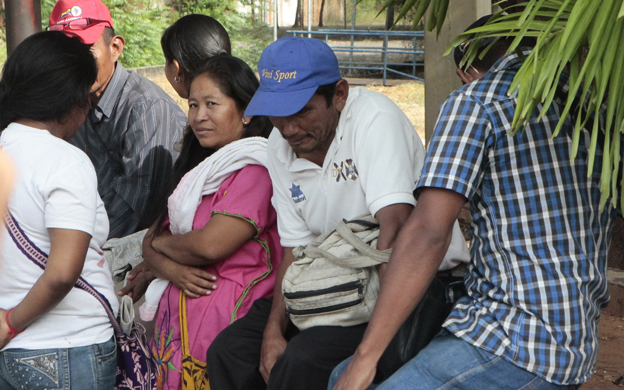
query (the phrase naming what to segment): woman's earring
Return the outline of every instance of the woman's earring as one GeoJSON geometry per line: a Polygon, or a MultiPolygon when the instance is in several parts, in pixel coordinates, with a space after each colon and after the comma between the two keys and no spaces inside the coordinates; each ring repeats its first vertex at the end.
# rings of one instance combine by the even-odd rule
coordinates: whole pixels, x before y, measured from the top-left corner
{"type": "Polygon", "coordinates": [[[248,125],[249,123],[250,122],[246,122],[244,118],[242,118],[242,122],[244,126],[248,125]]]}
{"type": "Polygon", "coordinates": [[[175,76],[177,77],[174,77],[173,81],[176,82],[180,82],[181,80],[179,76],[175,76]]]}

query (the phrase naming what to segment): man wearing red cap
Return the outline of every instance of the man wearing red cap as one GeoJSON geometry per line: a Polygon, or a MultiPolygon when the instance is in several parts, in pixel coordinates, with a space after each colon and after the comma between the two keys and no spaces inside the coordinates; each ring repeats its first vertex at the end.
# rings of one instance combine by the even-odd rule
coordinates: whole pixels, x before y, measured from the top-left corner
{"type": "Polygon", "coordinates": [[[60,31],[80,37],[85,44],[90,46],[98,65],[98,75],[91,92],[92,108],[84,124],[71,142],[87,153],[94,165],[98,176],[98,191],[105,204],[110,223],[110,238],[125,236],[150,225],[150,209],[157,207],[156,203],[164,198],[163,190],[174,159],[173,144],[181,138],[181,132],[187,122],[186,116],[173,100],[158,86],[134,72],[127,70],[117,61],[123,50],[125,43],[124,37],[115,34],[109,10],[100,0],[59,0],[50,15],[48,30],[60,31]]]}

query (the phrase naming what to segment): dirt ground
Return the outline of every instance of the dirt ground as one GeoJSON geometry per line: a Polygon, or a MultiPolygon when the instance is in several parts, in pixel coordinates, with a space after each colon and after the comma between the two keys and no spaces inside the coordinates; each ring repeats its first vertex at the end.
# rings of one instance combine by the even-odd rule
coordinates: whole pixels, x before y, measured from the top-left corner
{"type": "Polygon", "coordinates": [[[581,386],[581,390],[604,390],[624,388],[624,371],[624,318],[605,315],[604,314],[599,323],[599,333],[600,345],[598,361],[594,373],[588,382],[581,386]],[[619,385],[613,383],[619,379],[621,381],[619,385]]]}
{"type": "MultiPolygon", "coordinates": [[[[582,390],[604,390],[624,388],[624,361],[624,318],[607,315],[603,315],[599,325],[600,348],[598,362],[594,373],[589,381],[582,386],[582,390]],[[619,385],[612,383],[618,380],[622,381],[619,385]]],[[[408,83],[390,87],[376,86],[371,86],[367,88],[384,94],[394,101],[406,114],[414,126],[421,139],[425,141],[424,118],[424,85],[419,83],[408,83]]],[[[188,107],[185,101],[178,96],[164,77],[152,79],[173,97],[186,113],[188,107]]]]}

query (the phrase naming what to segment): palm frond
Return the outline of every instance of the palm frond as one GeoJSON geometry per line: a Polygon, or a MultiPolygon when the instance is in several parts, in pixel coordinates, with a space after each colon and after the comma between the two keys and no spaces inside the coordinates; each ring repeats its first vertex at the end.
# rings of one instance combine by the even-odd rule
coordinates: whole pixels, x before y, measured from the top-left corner
{"type": "MultiPolygon", "coordinates": [[[[624,128],[624,50],[618,50],[624,40],[624,0],[526,0],[517,11],[509,13],[501,12],[496,14],[483,26],[459,35],[453,42],[447,53],[454,47],[468,41],[479,42],[486,38],[497,37],[513,38],[509,51],[517,50],[523,38],[531,37],[536,39],[536,44],[517,73],[511,86],[510,93],[517,93],[517,105],[512,127],[512,133],[524,128],[531,117],[537,113],[539,119],[548,111],[556,97],[560,79],[565,73],[569,78],[569,89],[564,101],[560,118],[566,118],[570,114],[576,119],[573,140],[573,157],[577,154],[581,131],[588,123],[592,123],[589,156],[588,176],[592,174],[598,148],[602,149],[601,196],[601,208],[612,195],[614,207],[623,183],[617,183],[622,163],[620,153],[621,132],[624,128]],[[598,139],[604,139],[603,144],[598,146],[598,139]]],[[[436,30],[439,35],[448,5],[448,0],[415,0],[413,5],[418,11],[415,16],[420,18],[429,10],[429,22],[426,27],[431,31],[436,30]]],[[[469,66],[478,54],[479,44],[469,45],[462,66],[469,66]]],[[[554,131],[556,137],[563,125],[563,119],[554,131]]],[[[624,208],[624,197],[620,197],[622,210],[624,208]]]]}

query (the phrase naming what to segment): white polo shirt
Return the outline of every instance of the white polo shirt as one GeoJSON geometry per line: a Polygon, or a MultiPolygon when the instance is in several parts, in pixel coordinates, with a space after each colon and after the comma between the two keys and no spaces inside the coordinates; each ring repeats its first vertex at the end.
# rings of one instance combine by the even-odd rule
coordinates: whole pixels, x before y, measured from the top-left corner
{"type": "Polygon", "coordinates": [[[376,214],[378,210],[389,205],[401,203],[416,204],[412,194],[422,169],[425,153],[422,143],[409,120],[396,104],[382,94],[359,87],[350,90],[348,100],[341,114],[335,136],[321,167],[305,159],[298,158],[277,129],[272,130],[268,143],[268,166],[273,184],[273,202],[278,214],[278,226],[282,246],[293,247],[307,244],[317,236],[333,229],[341,219],[351,219],[367,213],[376,214]]]}

